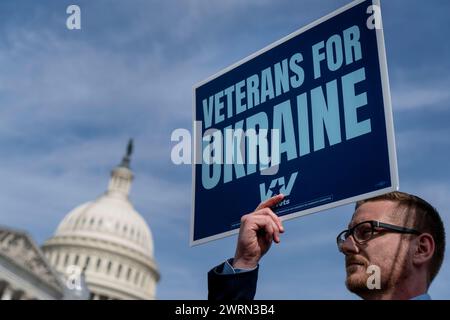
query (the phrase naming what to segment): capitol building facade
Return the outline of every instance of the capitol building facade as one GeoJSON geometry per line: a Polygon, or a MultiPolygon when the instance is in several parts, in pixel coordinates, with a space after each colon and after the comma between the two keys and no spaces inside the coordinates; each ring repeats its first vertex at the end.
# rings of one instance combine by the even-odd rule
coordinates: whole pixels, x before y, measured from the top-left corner
{"type": "Polygon", "coordinates": [[[26,233],[0,226],[0,299],[91,299],[95,300],[126,299],[155,299],[156,285],[160,277],[157,265],[154,259],[154,250],[151,230],[143,218],[134,208],[128,197],[133,177],[129,164],[132,151],[132,142],[130,141],[127,151],[120,165],[113,169],[107,191],[95,200],[79,205],[66,215],[59,225],[54,235],[39,248],[26,233]],[[29,259],[22,259],[28,251],[29,259]]]}

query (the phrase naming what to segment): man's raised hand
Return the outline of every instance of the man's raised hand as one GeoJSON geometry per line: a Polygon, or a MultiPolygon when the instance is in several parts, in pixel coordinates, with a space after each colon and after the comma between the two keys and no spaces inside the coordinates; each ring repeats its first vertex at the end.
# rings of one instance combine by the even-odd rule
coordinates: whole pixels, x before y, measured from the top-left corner
{"type": "Polygon", "coordinates": [[[269,249],[273,241],[280,243],[280,233],[285,232],[280,219],[271,208],[280,202],[285,196],[281,194],[274,196],[258,205],[254,212],[246,215],[242,216],[236,251],[233,263],[233,268],[250,269],[256,267],[260,259],[269,249]]]}

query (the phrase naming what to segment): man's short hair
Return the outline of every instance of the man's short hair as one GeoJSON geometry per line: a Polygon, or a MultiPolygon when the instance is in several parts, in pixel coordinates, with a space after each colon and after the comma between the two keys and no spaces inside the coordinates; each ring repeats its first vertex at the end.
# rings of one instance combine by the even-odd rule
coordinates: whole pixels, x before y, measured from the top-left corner
{"type": "Polygon", "coordinates": [[[431,284],[441,267],[444,258],[445,246],[445,231],[443,223],[438,212],[431,204],[419,197],[414,195],[402,192],[396,191],[356,202],[355,210],[364,203],[367,202],[382,200],[390,200],[398,203],[399,207],[405,208],[408,213],[415,212],[414,223],[413,227],[423,233],[425,232],[431,234],[435,243],[435,250],[430,263],[428,277],[428,286],[431,284]]]}

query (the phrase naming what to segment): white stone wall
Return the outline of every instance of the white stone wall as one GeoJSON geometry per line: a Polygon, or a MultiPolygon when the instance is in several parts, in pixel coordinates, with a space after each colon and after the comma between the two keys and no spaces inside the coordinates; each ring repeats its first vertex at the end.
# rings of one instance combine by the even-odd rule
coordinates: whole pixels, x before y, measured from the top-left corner
{"type": "Polygon", "coordinates": [[[98,241],[81,240],[77,246],[77,239],[63,240],[59,239],[58,241],[50,241],[44,245],[43,250],[50,259],[50,262],[58,272],[66,274],[68,266],[75,265],[84,270],[86,282],[89,289],[93,295],[93,299],[103,298],[103,297],[115,299],[155,299],[155,295],[156,283],[159,279],[159,275],[155,266],[149,259],[131,251],[125,248],[122,250],[114,250],[112,244],[102,243],[98,241]]]}

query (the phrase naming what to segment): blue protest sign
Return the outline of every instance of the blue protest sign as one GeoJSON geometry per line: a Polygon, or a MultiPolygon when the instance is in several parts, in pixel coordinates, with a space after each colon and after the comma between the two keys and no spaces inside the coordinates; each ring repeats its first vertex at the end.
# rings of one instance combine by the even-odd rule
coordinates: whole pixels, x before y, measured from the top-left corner
{"type": "Polygon", "coordinates": [[[274,210],[283,220],[301,216],[398,189],[398,179],[393,124],[379,1],[366,0],[353,2],[274,43],[204,81],[194,87],[194,112],[196,148],[193,167],[193,203],[191,227],[191,246],[237,233],[241,216],[252,211],[262,201],[280,192],[287,196],[274,210]]]}

